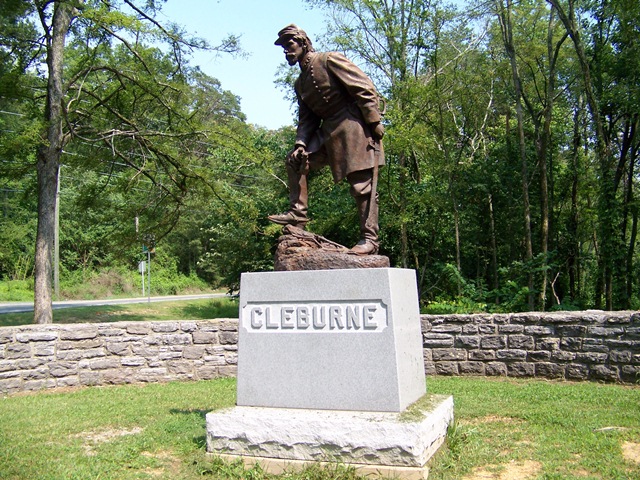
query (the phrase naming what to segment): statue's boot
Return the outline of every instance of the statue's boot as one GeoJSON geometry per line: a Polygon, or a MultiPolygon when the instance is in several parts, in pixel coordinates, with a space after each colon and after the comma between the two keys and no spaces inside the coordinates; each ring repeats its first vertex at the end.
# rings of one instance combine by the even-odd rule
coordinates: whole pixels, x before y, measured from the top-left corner
{"type": "Polygon", "coordinates": [[[290,209],[286,213],[270,215],[266,218],[275,223],[281,225],[292,225],[304,229],[306,224],[309,220],[307,215],[308,207],[308,199],[307,174],[300,174],[287,164],[288,181],[289,189],[289,199],[290,209]]]}
{"type": "Polygon", "coordinates": [[[377,254],[379,249],[378,236],[379,227],[378,226],[378,196],[372,199],[370,194],[355,197],[356,202],[360,219],[360,240],[350,251],[355,254],[362,255],[377,254]]]}

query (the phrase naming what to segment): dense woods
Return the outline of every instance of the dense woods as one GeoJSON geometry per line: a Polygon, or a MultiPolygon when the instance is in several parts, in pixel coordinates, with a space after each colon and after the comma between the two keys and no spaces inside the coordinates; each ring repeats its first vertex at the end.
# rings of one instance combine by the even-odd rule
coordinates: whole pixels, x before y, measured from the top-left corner
{"type": "MultiPolygon", "coordinates": [[[[640,309],[640,255],[637,247],[638,221],[640,77],[640,3],[635,0],[491,0],[450,3],[438,0],[307,0],[310,6],[327,12],[326,35],[315,43],[344,52],[371,75],[386,101],[386,166],[380,171],[381,253],[389,256],[393,266],[417,269],[421,301],[452,309],[511,311],[587,308],[640,309]]],[[[0,231],[0,275],[5,280],[34,278],[37,323],[51,321],[52,260],[58,250],[61,275],[77,279],[108,267],[136,270],[142,246],[155,247],[155,262],[176,272],[237,291],[241,271],[269,271],[280,228],[265,218],[286,208],[286,175],[282,160],[294,137],[294,126],[273,131],[247,124],[231,85],[223,85],[188,62],[188,49],[207,48],[233,55],[240,47],[233,36],[213,45],[189,36],[180,26],[156,22],[159,1],[4,1],[0,5],[0,193],[2,224],[0,231]],[[56,242],[56,214],[61,228],[56,242]]],[[[357,242],[357,218],[346,185],[334,185],[328,171],[312,177],[311,230],[347,246],[357,242]]],[[[286,85],[292,74],[277,80],[286,85]]]]}

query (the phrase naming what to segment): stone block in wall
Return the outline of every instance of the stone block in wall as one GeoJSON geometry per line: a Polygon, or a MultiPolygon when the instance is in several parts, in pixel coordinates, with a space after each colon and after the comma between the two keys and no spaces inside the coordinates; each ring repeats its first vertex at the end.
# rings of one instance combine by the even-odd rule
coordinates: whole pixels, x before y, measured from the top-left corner
{"type": "Polygon", "coordinates": [[[0,361],[0,373],[13,371],[16,370],[17,362],[14,360],[2,360],[4,361],[0,361]]]}
{"type": "Polygon", "coordinates": [[[190,345],[185,347],[183,351],[183,358],[190,360],[200,359],[204,357],[205,351],[205,346],[201,345],[190,345]]]}
{"type": "Polygon", "coordinates": [[[458,375],[459,371],[457,362],[440,362],[436,363],[435,362],[436,372],[439,375],[458,375]]]}
{"type": "Polygon", "coordinates": [[[608,339],[608,338],[604,340],[604,344],[610,348],[625,349],[629,349],[633,351],[640,351],[640,341],[636,340],[630,340],[608,339]]]}
{"type": "Polygon", "coordinates": [[[197,331],[192,333],[193,344],[218,344],[219,342],[218,337],[218,333],[216,332],[197,331]]]}
{"type": "Polygon", "coordinates": [[[49,378],[49,369],[45,367],[42,367],[31,370],[22,370],[22,376],[24,380],[39,380],[49,378]]]}
{"type": "Polygon", "coordinates": [[[458,367],[459,365],[459,370],[460,374],[465,375],[485,375],[485,366],[484,362],[474,361],[465,361],[463,362],[459,362],[458,367]]]}
{"type": "Polygon", "coordinates": [[[75,387],[80,386],[80,382],[78,376],[76,375],[71,375],[73,376],[58,378],[56,380],[56,386],[59,387],[75,387]]]}
{"type": "Polygon", "coordinates": [[[462,326],[456,324],[450,325],[452,324],[444,324],[440,325],[436,325],[432,327],[431,332],[436,333],[445,333],[458,334],[462,333],[462,326]]]}
{"type": "Polygon", "coordinates": [[[527,353],[527,357],[530,361],[535,362],[548,362],[551,358],[551,350],[534,350],[527,353]]]}
{"type": "Polygon", "coordinates": [[[520,349],[529,350],[534,349],[535,345],[535,341],[533,336],[527,335],[508,335],[508,347],[511,349],[520,349]]]}
{"type": "Polygon", "coordinates": [[[495,335],[486,336],[481,338],[481,348],[486,349],[502,349],[506,347],[507,343],[506,336],[500,335],[501,336],[495,335]]]}
{"type": "Polygon", "coordinates": [[[536,376],[555,379],[556,378],[565,378],[566,366],[564,365],[560,365],[553,363],[535,363],[535,368],[536,376]]]}
{"type": "Polygon", "coordinates": [[[551,360],[558,362],[569,362],[575,360],[577,356],[577,352],[570,352],[561,350],[551,351],[551,360]]]}
{"type": "Polygon", "coordinates": [[[85,366],[91,370],[104,370],[117,368],[121,366],[120,359],[116,358],[103,358],[99,359],[90,360],[86,362],[85,366]]]}
{"type": "Polygon", "coordinates": [[[560,348],[560,338],[550,337],[546,337],[542,338],[536,339],[536,343],[535,348],[540,351],[545,350],[555,350],[560,348]]]}
{"type": "Polygon", "coordinates": [[[188,321],[186,322],[180,322],[179,326],[181,331],[188,333],[196,331],[198,327],[197,323],[192,321],[188,321]]]}
{"type": "Polygon", "coordinates": [[[478,335],[460,335],[454,338],[454,347],[460,348],[471,349],[476,349],[480,347],[480,341],[481,337],[478,335]]]}
{"type": "Polygon", "coordinates": [[[582,338],[576,337],[562,337],[560,341],[560,349],[564,350],[573,351],[580,351],[582,348],[582,338]]]}
{"type": "Polygon", "coordinates": [[[619,363],[630,363],[631,361],[632,355],[630,351],[612,350],[609,354],[609,358],[610,362],[619,363]]]}
{"type": "Polygon", "coordinates": [[[433,376],[437,375],[436,369],[435,367],[435,363],[431,362],[425,362],[424,366],[425,370],[425,374],[428,378],[428,376],[433,376]]]}
{"type": "Polygon", "coordinates": [[[119,324],[115,326],[112,324],[103,324],[98,326],[99,336],[108,338],[111,337],[120,337],[126,335],[126,328],[125,328],[119,324]]]}
{"type": "Polygon", "coordinates": [[[526,313],[520,313],[512,314],[510,320],[511,324],[535,324],[540,322],[540,315],[535,312],[528,312],[526,313]]]}
{"type": "Polygon", "coordinates": [[[56,384],[55,380],[51,379],[42,379],[38,380],[32,380],[24,381],[22,385],[22,391],[36,391],[45,389],[50,388],[55,388],[56,384]]]}
{"type": "Polygon", "coordinates": [[[587,380],[589,376],[589,367],[584,364],[571,363],[566,366],[565,375],[566,378],[572,380],[587,380]]]}
{"type": "Polygon", "coordinates": [[[101,347],[97,349],[81,350],[75,350],[59,351],[56,356],[57,360],[78,361],[86,360],[88,359],[107,356],[105,352],[101,347]]]}
{"type": "Polygon", "coordinates": [[[206,356],[205,355],[204,360],[207,365],[218,366],[222,366],[226,365],[226,360],[224,356],[225,355],[217,355],[215,356],[206,356]]]}
{"type": "Polygon", "coordinates": [[[215,379],[218,375],[218,368],[214,366],[210,366],[206,366],[198,367],[196,370],[196,378],[203,380],[215,379]]]}
{"type": "Polygon", "coordinates": [[[621,369],[620,376],[621,380],[631,383],[636,383],[640,382],[640,366],[634,365],[624,365],[621,369]]]}
{"type": "Polygon", "coordinates": [[[496,359],[506,361],[522,361],[526,360],[527,356],[527,350],[511,349],[504,349],[502,350],[496,350],[496,359]]]}
{"type": "Polygon", "coordinates": [[[626,337],[633,340],[640,339],[640,327],[630,327],[626,329],[626,337]]]}
{"type": "Polygon", "coordinates": [[[16,341],[21,343],[38,342],[46,342],[53,341],[58,339],[58,332],[54,331],[45,331],[39,332],[35,331],[35,332],[16,333],[15,337],[16,341]]]}
{"type": "Polygon", "coordinates": [[[188,361],[171,361],[167,363],[169,373],[176,375],[194,375],[194,370],[193,363],[188,361]]]}
{"type": "Polygon", "coordinates": [[[179,324],[176,322],[170,322],[165,321],[161,322],[156,322],[152,323],[151,328],[153,332],[160,333],[170,333],[175,332],[179,330],[179,324]]]}
{"type": "Polygon", "coordinates": [[[15,361],[17,370],[25,370],[34,369],[47,363],[47,360],[44,358],[35,358],[31,357],[33,358],[18,359],[15,361]]]}
{"type": "Polygon", "coordinates": [[[478,361],[486,361],[495,360],[496,356],[494,350],[472,350],[468,352],[468,356],[469,360],[478,361]]]}
{"type": "Polygon", "coordinates": [[[157,367],[153,368],[141,368],[134,376],[135,381],[140,382],[159,382],[167,380],[167,376],[168,372],[166,367],[157,367]]]}
{"type": "Polygon", "coordinates": [[[236,319],[224,319],[219,322],[219,327],[221,331],[238,331],[238,320],[236,319]]]}
{"type": "Polygon", "coordinates": [[[608,327],[592,326],[588,326],[588,333],[590,336],[601,337],[618,337],[625,334],[625,330],[621,327],[608,327]]]}
{"type": "Polygon", "coordinates": [[[608,358],[608,354],[604,353],[590,352],[578,352],[575,359],[579,362],[589,364],[604,364],[608,358]]]}
{"type": "Polygon", "coordinates": [[[83,386],[95,386],[101,384],[101,376],[99,372],[92,371],[88,370],[85,370],[78,373],[79,384],[83,386]]]}
{"type": "Polygon", "coordinates": [[[219,336],[220,338],[220,344],[225,345],[236,345],[238,340],[238,333],[235,331],[222,331],[219,336]]]}
{"type": "Polygon", "coordinates": [[[41,357],[53,357],[56,351],[56,347],[54,342],[47,342],[45,343],[41,343],[33,345],[33,355],[41,357]]]}
{"type": "Polygon", "coordinates": [[[499,325],[498,328],[498,333],[503,334],[519,334],[523,333],[525,329],[524,325],[516,325],[509,324],[505,325],[499,325]]]}
{"type": "Polygon", "coordinates": [[[493,324],[488,324],[486,325],[479,325],[478,328],[479,333],[483,335],[493,335],[497,333],[497,326],[493,324]]]}
{"type": "Polygon", "coordinates": [[[422,315],[421,318],[421,332],[424,333],[431,331],[432,327],[431,321],[428,319],[426,315],[422,315]]]}
{"type": "Polygon", "coordinates": [[[23,382],[21,378],[17,377],[5,379],[0,378],[0,394],[7,394],[22,391],[23,382]]]}
{"type": "Polygon", "coordinates": [[[479,333],[479,329],[477,325],[471,324],[464,324],[462,328],[462,333],[466,335],[472,335],[477,334],[479,333]]]}
{"type": "Polygon", "coordinates": [[[502,362],[488,362],[485,367],[485,372],[487,376],[508,376],[508,370],[506,364],[502,362]]]}
{"type": "Polygon", "coordinates": [[[636,365],[640,365],[640,354],[635,354],[637,355],[633,355],[632,360],[631,362],[636,365]]]}
{"type": "Polygon", "coordinates": [[[93,326],[79,327],[75,326],[72,328],[64,328],[60,330],[59,335],[60,340],[84,340],[96,338],[98,335],[98,330],[97,326],[93,326]]]}
{"type": "Polygon", "coordinates": [[[192,343],[192,335],[187,333],[180,333],[178,334],[170,334],[162,335],[162,343],[166,345],[188,345],[192,343]]]}
{"type": "Polygon", "coordinates": [[[0,345],[0,360],[5,358],[5,345],[1,344],[0,345]]]}
{"type": "Polygon", "coordinates": [[[133,335],[148,335],[151,331],[151,327],[149,323],[145,322],[137,322],[126,325],[126,333],[133,335]]]}
{"type": "Polygon", "coordinates": [[[465,349],[445,348],[436,348],[432,350],[432,359],[437,362],[444,361],[463,361],[467,360],[467,352],[465,349]]]}
{"type": "Polygon", "coordinates": [[[449,334],[429,333],[431,332],[423,334],[423,346],[426,348],[451,347],[453,347],[454,343],[454,336],[449,334]]]}
{"type": "Polygon", "coordinates": [[[110,369],[102,372],[102,382],[106,384],[116,385],[120,385],[130,383],[130,376],[126,372],[121,369],[110,369]]]}
{"type": "Polygon", "coordinates": [[[96,339],[83,340],[73,341],[61,341],[57,342],[57,351],[74,350],[83,350],[98,348],[104,346],[104,341],[101,339],[96,338],[96,339]]]}
{"type": "Polygon", "coordinates": [[[78,366],[77,362],[73,361],[65,362],[67,361],[60,361],[49,364],[49,372],[52,377],[67,377],[76,374],[78,370],[78,366]]]}
{"type": "Polygon", "coordinates": [[[238,354],[234,352],[230,352],[226,354],[225,355],[225,359],[227,364],[230,365],[237,365],[238,358],[238,354]]]}
{"type": "Polygon", "coordinates": [[[147,364],[147,359],[142,356],[125,356],[120,359],[121,365],[127,367],[136,367],[143,366],[147,364]]]}
{"type": "Polygon", "coordinates": [[[110,353],[114,355],[121,356],[129,355],[131,352],[131,344],[127,342],[122,342],[119,341],[115,342],[108,342],[106,345],[106,350],[110,353]]]}
{"type": "Polygon", "coordinates": [[[590,375],[591,378],[599,380],[612,381],[618,381],[620,377],[619,374],[619,370],[617,366],[605,365],[596,365],[591,368],[590,375]]]}
{"type": "Polygon", "coordinates": [[[604,339],[600,338],[596,339],[592,338],[584,338],[582,345],[582,351],[589,352],[593,352],[608,353],[610,349],[604,343],[604,339]]]}
{"type": "Polygon", "coordinates": [[[5,346],[5,359],[10,359],[31,358],[31,344],[10,344],[5,346]]]}
{"type": "Polygon", "coordinates": [[[558,336],[565,337],[584,337],[587,333],[588,327],[584,325],[558,325],[556,328],[556,332],[558,336]]]}
{"type": "Polygon", "coordinates": [[[6,331],[0,331],[0,344],[4,344],[13,342],[14,340],[14,336],[12,331],[8,330],[6,331]]]}
{"type": "Polygon", "coordinates": [[[524,362],[515,362],[507,364],[508,375],[511,377],[531,377],[535,376],[535,365],[530,363],[524,362]]]}
{"type": "Polygon", "coordinates": [[[219,367],[218,372],[218,376],[223,377],[233,377],[237,376],[237,366],[233,365],[229,365],[231,366],[219,367]]]}
{"type": "Polygon", "coordinates": [[[555,334],[555,329],[549,326],[535,325],[526,325],[524,329],[524,333],[528,335],[544,336],[553,335],[555,334]]]}

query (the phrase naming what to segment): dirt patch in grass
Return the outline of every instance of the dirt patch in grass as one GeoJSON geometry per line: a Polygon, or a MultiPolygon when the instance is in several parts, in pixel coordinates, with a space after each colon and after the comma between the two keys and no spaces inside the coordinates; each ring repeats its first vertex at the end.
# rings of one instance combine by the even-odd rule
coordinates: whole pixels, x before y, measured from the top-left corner
{"type": "Polygon", "coordinates": [[[501,423],[510,424],[521,423],[521,420],[516,418],[494,415],[486,415],[488,416],[474,418],[464,422],[467,425],[478,425],[492,423],[501,423]]]}
{"type": "Polygon", "coordinates": [[[625,460],[633,463],[640,464],[640,443],[624,442],[622,446],[622,453],[625,460]]]}
{"type": "Polygon", "coordinates": [[[139,427],[135,427],[131,429],[108,429],[97,431],[83,432],[75,435],[75,437],[83,439],[85,441],[84,448],[86,456],[91,456],[95,455],[95,447],[102,443],[108,442],[119,437],[141,433],[143,429],[139,427]]]}
{"type": "Polygon", "coordinates": [[[171,477],[177,477],[180,471],[182,463],[181,459],[176,456],[171,450],[163,450],[156,452],[142,452],[141,455],[148,458],[152,458],[158,461],[162,465],[154,468],[147,468],[143,471],[147,474],[154,477],[164,476],[168,471],[171,475],[171,477]]]}
{"type": "Polygon", "coordinates": [[[511,462],[505,465],[496,466],[492,465],[475,468],[470,475],[464,477],[463,480],[527,480],[535,477],[540,473],[542,466],[541,462],[527,460],[523,462],[511,462]]]}

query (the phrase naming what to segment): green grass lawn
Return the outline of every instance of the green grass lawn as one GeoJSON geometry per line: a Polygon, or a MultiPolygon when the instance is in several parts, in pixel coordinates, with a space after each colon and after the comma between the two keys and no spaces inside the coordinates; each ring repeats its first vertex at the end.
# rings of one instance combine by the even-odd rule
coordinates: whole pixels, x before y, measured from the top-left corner
{"type": "MultiPolygon", "coordinates": [[[[359,478],[351,468],[336,466],[324,469],[315,467],[277,477],[262,472],[259,467],[245,470],[239,463],[227,463],[205,453],[205,412],[234,405],[235,399],[235,379],[220,379],[212,381],[91,388],[14,395],[0,398],[0,479],[241,479],[350,480],[359,478]]],[[[430,393],[454,394],[456,421],[449,434],[448,443],[432,462],[430,479],[454,479],[507,478],[520,479],[640,479],[640,460],[637,455],[640,444],[640,388],[592,383],[573,383],[532,380],[521,381],[501,379],[438,377],[427,380],[430,393]]]]}
{"type": "MultiPolygon", "coordinates": [[[[130,321],[187,320],[192,320],[222,318],[238,318],[238,300],[233,298],[218,298],[212,299],[181,301],[173,301],[117,305],[81,307],[55,309],[53,314],[55,323],[65,324],[70,323],[84,323],[130,321]]],[[[33,312],[0,314],[0,327],[33,324],[33,312]]]]}

